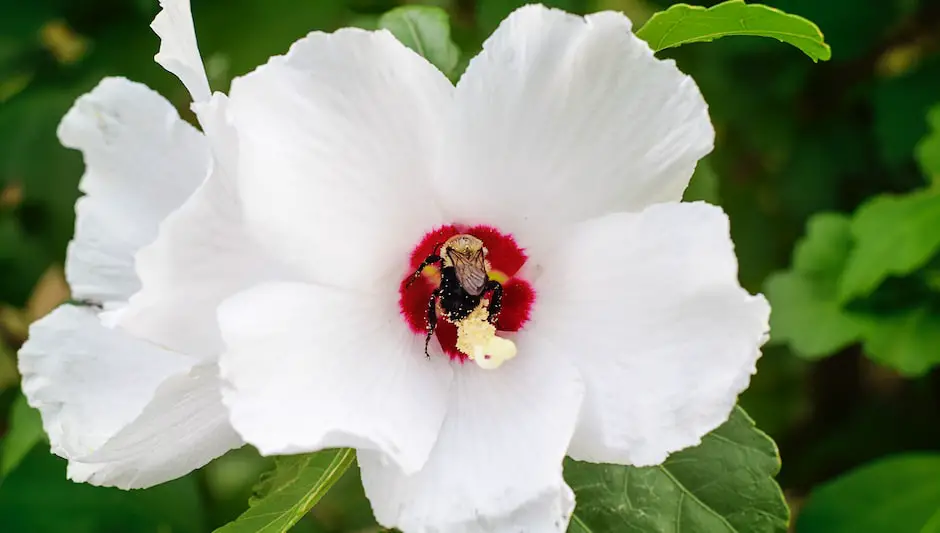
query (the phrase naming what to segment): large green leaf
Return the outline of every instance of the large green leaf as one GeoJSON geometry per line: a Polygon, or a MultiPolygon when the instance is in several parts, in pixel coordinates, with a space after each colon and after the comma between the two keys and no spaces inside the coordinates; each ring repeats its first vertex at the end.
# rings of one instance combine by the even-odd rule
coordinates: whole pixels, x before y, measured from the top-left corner
{"type": "Polygon", "coordinates": [[[818,26],[806,19],[760,4],[747,4],[742,0],[731,0],[709,8],[677,4],[655,15],[637,32],[637,36],[649,43],[653,50],[657,51],[690,43],[711,41],[718,38],[735,35],[771,37],[799,48],[815,61],[830,59],[831,52],[818,26]]]}
{"type": "Polygon", "coordinates": [[[287,531],[309,511],[341,477],[354,461],[355,453],[352,449],[324,450],[311,454],[280,457],[273,472],[267,475],[260,484],[257,492],[250,502],[250,508],[233,522],[217,529],[215,533],[282,533],[287,531]]]}
{"type": "Polygon", "coordinates": [[[26,456],[44,437],[41,418],[38,411],[28,405],[25,397],[21,395],[16,398],[11,408],[9,427],[0,444],[0,480],[10,474],[26,456]]]}
{"type": "Polygon", "coordinates": [[[577,496],[577,506],[569,528],[570,533],[601,533],[625,531],[643,533],[766,533],[787,531],[789,513],[782,492],[773,478],[780,469],[780,459],[775,445],[769,437],[755,428],[753,422],[741,408],[735,408],[729,420],[704,438],[701,444],[674,454],[662,465],[644,468],[589,464],[572,461],[566,462],[565,477],[577,496]]]}
{"type": "Polygon", "coordinates": [[[888,277],[908,274],[925,265],[940,249],[940,190],[926,190],[902,196],[880,195],[858,209],[852,221],[852,232],[856,245],[849,258],[840,283],[839,296],[843,302],[870,294],[888,277]]]}
{"type": "Polygon", "coordinates": [[[940,533],[940,471],[940,453],[926,454],[908,454],[882,460],[858,469],[814,490],[801,512],[797,524],[797,533],[940,533]]]}
{"type": "Polygon", "coordinates": [[[451,39],[451,31],[449,17],[443,9],[431,6],[403,6],[385,13],[379,20],[379,26],[390,31],[401,42],[425,58],[449,77],[453,77],[459,60],[460,54],[458,47],[451,39]]]}
{"type": "Polygon", "coordinates": [[[767,279],[765,289],[772,306],[771,329],[773,342],[788,342],[796,353],[807,358],[823,357],[857,340],[862,332],[862,324],[858,316],[845,312],[837,298],[837,282],[852,246],[849,218],[842,214],[825,213],[812,217],[807,227],[807,235],[796,245],[792,270],[774,274],[767,279]]]}

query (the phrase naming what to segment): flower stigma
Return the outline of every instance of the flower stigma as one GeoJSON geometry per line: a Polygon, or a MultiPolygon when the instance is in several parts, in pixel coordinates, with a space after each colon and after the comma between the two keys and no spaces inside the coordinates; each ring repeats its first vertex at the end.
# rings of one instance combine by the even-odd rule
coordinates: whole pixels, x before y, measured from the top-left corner
{"type": "Polygon", "coordinates": [[[511,340],[496,336],[496,327],[489,322],[487,308],[489,301],[484,299],[478,307],[467,317],[459,321],[457,325],[457,349],[483,369],[496,369],[504,362],[514,357],[517,352],[515,344],[511,340]]]}
{"type": "Polygon", "coordinates": [[[401,313],[411,331],[429,342],[436,338],[444,354],[461,363],[471,360],[483,369],[494,369],[516,356],[517,350],[514,342],[497,332],[518,332],[528,321],[536,296],[530,284],[518,274],[528,258],[512,237],[488,226],[468,226],[447,225],[427,233],[412,252],[407,276],[401,281],[399,302],[401,313]]]}

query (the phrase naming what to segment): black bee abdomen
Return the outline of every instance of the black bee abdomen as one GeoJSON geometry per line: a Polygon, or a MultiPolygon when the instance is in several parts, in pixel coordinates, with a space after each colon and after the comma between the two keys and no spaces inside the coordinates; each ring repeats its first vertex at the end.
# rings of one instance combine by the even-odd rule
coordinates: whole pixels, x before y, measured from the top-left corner
{"type": "Polygon", "coordinates": [[[463,319],[470,315],[477,307],[481,300],[481,296],[475,296],[470,294],[460,285],[454,267],[449,266],[441,269],[441,281],[439,289],[439,303],[442,311],[446,319],[451,322],[455,322],[463,319]]]}

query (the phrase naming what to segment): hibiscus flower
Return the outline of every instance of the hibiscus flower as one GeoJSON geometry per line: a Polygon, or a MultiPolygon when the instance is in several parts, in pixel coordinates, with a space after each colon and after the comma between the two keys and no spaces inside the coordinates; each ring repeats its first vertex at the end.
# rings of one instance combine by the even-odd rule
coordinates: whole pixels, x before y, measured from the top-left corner
{"type": "MultiPolygon", "coordinates": [[[[724,422],[753,372],[767,329],[769,305],[740,287],[727,216],[717,207],[679,201],[699,159],[712,149],[714,133],[699,88],[671,62],[656,59],[622,14],[607,12],[582,17],[539,6],[525,6],[506,18],[456,84],[385,31],[344,30],[310,34],[257,70],[233,81],[229,96],[209,93],[186,0],[166,0],[155,26],[163,41],[158,60],[189,87],[205,137],[181,124],[189,139],[158,146],[153,138],[179,119],[165,114],[134,122],[122,102],[167,106],[141,87],[114,81],[118,94],[97,92],[101,108],[88,114],[88,137],[71,142],[85,151],[89,177],[109,172],[107,185],[98,189],[87,176],[84,203],[98,202],[110,223],[95,235],[84,234],[81,204],[76,235],[70,262],[87,262],[89,273],[118,257],[128,287],[105,313],[67,307],[37,324],[22,355],[28,398],[40,408],[57,452],[77,463],[115,468],[138,448],[158,447],[209,405],[190,405],[189,395],[165,384],[204,369],[194,389],[220,395],[230,418],[200,438],[198,461],[185,446],[160,451],[163,478],[147,476],[147,485],[179,475],[240,441],[210,449],[203,443],[231,429],[265,454],[293,454],[333,447],[355,447],[366,493],[379,523],[411,532],[565,531],[575,501],[561,474],[563,457],[595,462],[653,466],[724,422]],[[154,187],[169,186],[184,166],[182,154],[201,142],[204,180],[176,211],[185,190],[145,225],[142,210],[157,193],[140,188],[141,169],[154,173],[154,187]],[[150,230],[132,242],[107,233],[141,226],[150,230]],[[155,241],[138,252],[134,271],[128,258],[152,237],[155,221],[165,217],[155,241]],[[99,160],[91,157],[93,139],[110,147],[99,160]],[[179,358],[181,369],[144,370],[179,358]],[[87,421],[97,416],[111,421],[102,431],[87,421]],[[130,433],[110,451],[107,440],[130,433]],[[69,370],[81,365],[84,378],[76,380],[69,370]],[[83,313],[87,327],[65,315],[83,313]],[[145,373],[147,387],[130,382],[145,373]]],[[[119,276],[97,269],[102,287],[111,287],[119,276]]],[[[98,302],[105,298],[76,290],[77,296],[98,302]]]]}

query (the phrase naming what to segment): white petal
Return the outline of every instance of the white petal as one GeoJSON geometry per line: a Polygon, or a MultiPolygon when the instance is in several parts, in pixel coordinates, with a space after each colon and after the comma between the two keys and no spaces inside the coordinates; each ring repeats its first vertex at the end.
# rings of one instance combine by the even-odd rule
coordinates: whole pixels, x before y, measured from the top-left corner
{"type": "Polygon", "coordinates": [[[463,524],[451,531],[455,533],[562,533],[566,531],[575,505],[574,492],[563,482],[554,490],[548,491],[536,499],[527,503],[510,514],[493,521],[485,522],[476,521],[463,524]]]}
{"type": "Polygon", "coordinates": [[[241,205],[234,185],[237,160],[237,139],[226,118],[227,99],[217,92],[209,101],[194,106],[212,147],[213,156],[208,177],[195,193],[163,222],[156,241],[142,249],[135,258],[143,289],[132,297],[120,321],[121,326],[137,335],[178,351],[214,360],[223,349],[216,316],[218,306],[226,298],[257,283],[277,279],[294,279],[247,233],[241,205]]]}
{"type": "Polygon", "coordinates": [[[243,444],[228,421],[228,414],[221,401],[221,386],[216,365],[204,365],[195,368],[187,374],[170,377],[157,390],[155,396],[140,416],[93,453],[69,464],[69,478],[77,481],[100,485],[114,486],[126,489],[147,487],[180,477],[206,464],[213,459],[243,444]]]}
{"type": "Polygon", "coordinates": [[[30,404],[40,410],[54,453],[67,458],[82,457],[92,453],[141,414],[154,397],[156,391],[166,380],[189,373],[195,360],[132,337],[120,329],[105,327],[90,308],[65,305],[33,324],[28,339],[19,352],[19,367],[23,377],[23,390],[30,404]]]}
{"type": "Polygon", "coordinates": [[[210,91],[208,81],[198,48],[189,0],[160,0],[161,9],[150,26],[161,39],[160,49],[154,60],[181,80],[196,103],[209,99],[210,91]]]}
{"type": "Polygon", "coordinates": [[[146,338],[175,350],[214,360],[223,349],[216,313],[220,302],[241,290],[263,281],[288,277],[278,268],[277,264],[245,231],[239,205],[221,177],[214,172],[200,189],[176,212],[171,215],[162,226],[159,238],[138,254],[137,263],[143,286],[142,290],[133,296],[119,324],[141,338],[146,338]]]}
{"type": "Polygon", "coordinates": [[[443,420],[451,370],[445,358],[425,359],[422,338],[413,334],[398,315],[395,287],[384,301],[356,293],[297,283],[268,283],[242,293],[221,305],[219,318],[227,348],[220,361],[223,378],[231,387],[222,390],[235,430],[264,454],[289,454],[343,446],[384,451],[407,472],[423,466],[443,420]]]}
{"type": "Polygon", "coordinates": [[[454,89],[441,72],[399,43],[390,33],[345,29],[332,34],[314,33],[295,43],[287,55],[273,58],[268,64],[231,84],[231,115],[239,135],[240,152],[239,179],[247,215],[260,240],[280,255],[309,272],[313,282],[362,289],[391,270],[403,270],[412,247],[442,219],[429,186],[442,139],[441,121],[454,89]]]}
{"type": "Polygon", "coordinates": [[[661,463],[669,453],[698,443],[701,437],[726,420],[740,392],[747,387],[768,328],[769,307],[762,296],[750,296],[737,282],[737,266],[726,215],[716,206],[697,204],[659,204],[636,214],[613,214],[581,224],[550,259],[539,264],[544,274],[536,280],[537,299],[531,326],[555,350],[567,354],[583,374],[586,390],[585,406],[569,453],[574,459],[623,464],[648,465],[661,463]]]}
{"type": "Polygon", "coordinates": [[[472,60],[456,89],[456,116],[448,143],[452,167],[439,176],[440,202],[459,219],[490,223],[515,234],[526,247],[535,244],[529,230],[547,234],[546,229],[616,211],[634,211],[656,202],[678,201],[693,172],[696,162],[712,148],[714,134],[703,98],[693,80],[679,71],[673,61],[656,59],[646,43],[632,35],[630,21],[620,13],[604,12],[582,17],[532,4],[512,13],[485,43],[482,53],[472,60]]]}
{"type": "Polygon", "coordinates": [[[79,187],[86,195],[78,201],[75,236],[69,247],[66,271],[74,298],[106,302],[124,302],[140,285],[134,270],[133,253],[156,237],[158,225],[171,211],[179,207],[205,177],[209,163],[208,147],[202,134],[181,119],[172,105],[161,96],[143,85],[119,78],[106,78],[91,92],[79,98],[60,124],[58,134],[63,145],[83,151],[86,169],[79,187]]]}
{"type": "MultiPolygon", "coordinates": [[[[583,392],[580,376],[572,365],[526,335],[517,336],[520,355],[494,371],[482,370],[472,363],[456,367],[445,421],[436,445],[423,469],[409,476],[376,453],[360,452],[359,459],[364,487],[380,524],[407,532],[496,531],[521,531],[503,526],[525,520],[544,525],[567,522],[570,509],[557,499],[559,488],[563,486],[562,462],[575,426],[583,392]],[[555,509],[556,515],[541,517],[525,508],[555,509]]],[[[563,531],[564,527],[551,529],[533,527],[524,531],[563,531]]]]}

